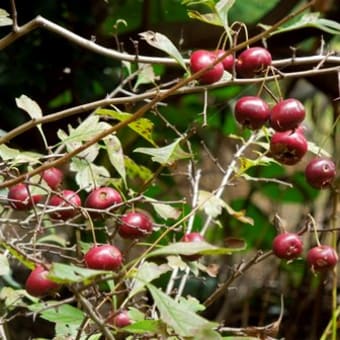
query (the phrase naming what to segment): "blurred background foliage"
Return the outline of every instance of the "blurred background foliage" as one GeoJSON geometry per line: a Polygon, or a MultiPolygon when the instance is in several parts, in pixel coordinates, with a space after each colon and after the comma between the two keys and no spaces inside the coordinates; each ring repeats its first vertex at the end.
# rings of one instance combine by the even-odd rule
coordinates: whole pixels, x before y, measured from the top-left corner
{"type": "MultiPolygon", "coordinates": [[[[25,94],[38,102],[45,114],[103,98],[119,84],[124,74],[119,61],[106,58],[84,50],[49,32],[39,29],[24,37],[0,52],[0,129],[8,131],[28,120],[27,115],[16,107],[15,98],[25,94]]],[[[190,19],[180,0],[112,0],[34,1],[16,0],[20,26],[39,14],[87,39],[93,39],[104,46],[147,55],[163,55],[140,40],[138,33],[151,30],[166,34],[175,44],[185,57],[191,50],[201,48],[211,49],[216,47],[222,30],[190,19]]],[[[213,319],[228,320],[228,326],[266,324],[278,317],[281,292],[285,297],[285,315],[281,335],[288,339],[317,339],[329,319],[329,286],[308,271],[303,260],[287,265],[271,258],[264,266],[256,267],[237,281],[235,287],[221,303],[208,313],[213,319]]],[[[251,176],[287,180],[295,184],[292,189],[275,183],[235,181],[235,186],[226,189],[224,198],[235,210],[245,210],[247,216],[254,218],[254,226],[244,225],[226,213],[221,218],[221,225],[212,229],[207,235],[209,241],[221,244],[227,236],[243,238],[248,246],[246,251],[219,264],[221,281],[225,278],[233,263],[240,261],[242,256],[249,256],[257,251],[270,249],[272,240],[276,232],[272,223],[273,214],[278,213],[287,221],[287,229],[295,230],[300,226],[306,213],[311,212],[325,228],[329,225],[330,213],[329,192],[320,193],[307,186],[302,173],[307,161],[308,155],[305,161],[289,169],[276,164],[253,168],[248,171],[251,176]]],[[[195,125],[196,133],[191,140],[198,166],[203,172],[202,186],[204,190],[214,190],[219,184],[221,174],[201,146],[201,140],[224,167],[228,165],[238,141],[227,137],[231,134],[248,134],[235,123],[232,113],[233,105],[240,96],[256,94],[258,85],[230,86],[209,92],[208,126],[202,129],[203,94],[197,94],[173,97],[166,101],[168,105],[159,107],[160,113],[182,133],[195,125]]],[[[335,156],[339,155],[339,127],[333,129],[332,124],[340,113],[339,104],[332,99],[338,96],[336,75],[324,74],[306,79],[283,80],[280,84],[284,97],[294,97],[302,101],[308,109],[307,132],[309,140],[319,143],[335,156]]],[[[296,55],[314,55],[318,53],[323,39],[326,49],[339,49],[339,39],[312,28],[307,28],[272,37],[266,42],[275,60],[292,55],[292,48],[296,48],[296,55]]],[[[249,35],[259,32],[258,23],[272,24],[304,1],[250,0],[236,2],[230,13],[230,22],[241,21],[248,25],[249,35]]],[[[157,185],[149,188],[146,194],[163,200],[181,197],[189,192],[187,178],[179,175],[185,166],[179,163],[176,168],[167,169],[157,180],[157,185]]],[[[12,145],[19,148],[41,150],[43,146],[38,131],[32,130],[12,140],[12,145]]],[[[157,116],[149,114],[148,118],[155,123],[154,140],[160,144],[174,140],[174,130],[165,128],[164,122],[157,116]]],[[[335,19],[340,17],[340,9],[336,0],[316,1],[316,9],[324,18],[335,19]]],[[[69,124],[76,125],[86,114],[81,115],[44,126],[50,144],[57,143],[55,131],[69,124]]],[[[143,142],[127,128],[119,133],[126,155],[143,142]]],[[[182,76],[181,69],[156,65],[157,72],[163,82],[182,76]]],[[[202,220],[199,215],[195,221],[194,229],[200,230],[202,220]]],[[[133,113],[137,105],[120,108],[133,113]]],[[[1,37],[9,32],[9,28],[0,28],[1,37]]],[[[292,66],[288,70],[301,70],[307,66],[292,66]]],[[[9,1],[1,3],[10,13],[9,1]]],[[[190,210],[190,205],[183,205],[183,212],[190,210]]],[[[133,155],[134,159],[146,162],[144,158],[133,155]]],[[[156,170],[154,163],[144,165],[156,170]]],[[[272,104],[272,98],[264,96],[272,104]]],[[[339,157],[334,160],[339,164],[339,157]]]]}

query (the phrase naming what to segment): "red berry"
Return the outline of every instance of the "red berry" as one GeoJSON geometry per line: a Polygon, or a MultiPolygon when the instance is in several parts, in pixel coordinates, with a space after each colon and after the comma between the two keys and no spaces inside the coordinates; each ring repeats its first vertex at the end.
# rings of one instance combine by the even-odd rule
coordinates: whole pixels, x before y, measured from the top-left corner
{"type": "Polygon", "coordinates": [[[97,188],[92,191],[88,196],[85,202],[85,206],[89,208],[98,209],[103,210],[115,205],[119,204],[122,202],[122,198],[119,192],[114,189],[110,187],[100,187],[102,188],[97,188]]]}
{"type": "Polygon", "coordinates": [[[236,102],[235,109],[235,118],[240,124],[253,130],[258,129],[266,123],[270,116],[270,111],[269,107],[266,102],[259,97],[253,96],[246,96],[241,98],[236,102]]]}
{"type": "Polygon", "coordinates": [[[118,231],[121,237],[126,238],[138,238],[143,237],[152,232],[153,228],[153,223],[149,216],[141,212],[128,212],[122,216],[118,231]]]}
{"type": "Polygon", "coordinates": [[[125,310],[123,310],[119,312],[113,317],[112,322],[116,327],[121,328],[129,325],[133,322],[132,321],[129,316],[127,311],[125,310]]]}
{"type": "Polygon", "coordinates": [[[27,184],[21,183],[11,186],[8,193],[8,197],[10,205],[15,209],[20,210],[24,210],[32,208],[33,205],[38,203],[41,201],[42,197],[41,195],[35,195],[31,194],[31,197],[27,184]]]}
{"type": "Polygon", "coordinates": [[[282,131],[293,130],[298,127],[300,123],[304,120],[305,116],[305,110],[303,104],[299,101],[293,98],[289,98],[278,103],[272,108],[270,119],[270,123],[271,127],[277,131],[282,131]]]}
{"type": "Polygon", "coordinates": [[[123,260],[122,255],[119,249],[112,245],[107,244],[105,245],[95,246],[92,248],[85,254],[84,259],[87,266],[92,269],[105,270],[114,270],[118,269],[121,265],[123,260]]]}
{"type": "Polygon", "coordinates": [[[41,297],[47,295],[56,291],[59,287],[60,286],[56,283],[47,278],[48,272],[43,266],[39,265],[37,265],[35,269],[31,272],[26,281],[25,286],[26,291],[31,295],[37,297],[41,297]]]}
{"type": "Polygon", "coordinates": [[[338,260],[338,256],[336,250],[331,247],[327,245],[319,245],[321,246],[316,246],[309,250],[307,256],[307,261],[312,270],[316,272],[320,272],[329,270],[333,268],[337,265],[338,260]]]}
{"type": "MultiPolygon", "coordinates": [[[[192,53],[190,59],[190,67],[192,72],[195,73],[212,64],[216,59],[216,55],[210,51],[204,50],[197,50],[192,53]]],[[[203,84],[211,84],[221,79],[223,75],[224,68],[222,63],[218,63],[210,69],[208,69],[205,73],[200,76],[199,81],[203,84]]]]}
{"type": "Polygon", "coordinates": [[[236,65],[237,74],[243,77],[251,77],[255,75],[264,71],[267,67],[271,65],[272,59],[270,52],[266,49],[261,47],[253,47],[243,51],[239,56],[236,65]]]}
{"type": "MultiPolygon", "coordinates": [[[[222,60],[222,64],[224,68],[224,70],[229,71],[227,72],[232,72],[234,63],[235,62],[234,59],[233,55],[229,54],[222,60]]],[[[226,52],[223,50],[218,50],[214,53],[216,54],[216,58],[218,58],[224,54],[226,52]]]]}
{"type": "Polygon", "coordinates": [[[49,205],[62,208],[67,208],[69,209],[55,211],[51,213],[51,217],[57,219],[61,219],[65,220],[75,216],[78,212],[77,206],[78,207],[82,206],[81,205],[81,200],[78,194],[74,191],[65,189],[66,190],[61,191],[59,195],[54,195],[50,198],[49,202],[49,205]]]}
{"type": "Polygon", "coordinates": [[[295,131],[275,132],[272,136],[270,143],[270,147],[271,155],[274,159],[283,164],[288,165],[294,165],[300,161],[307,151],[308,147],[307,141],[303,134],[299,130],[295,130],[295,131]]]}
{"type": "Polygon", "coordinates": [[[294,233],[285,232],[276,236],[273,241],[272,248],[275,255],[279,258],[289,260],[297,258],[302,252],[303,248],[303,244],[301,239],[298,234],[294,233]]]}
{"type": "Polygon", "coordinates": [[[329,186],[332,181],[336,175],[336,166],[332,160],[324,157],[318,157],[311,160],[308,164],[305,170],[305,176],[308,183],[313,187],[319,189],[325,188],[325,187],[329,186]]]}
{"type": "MultiPolygon", "coordinates": [[[[204,241],[204,239],[202,235],[200,233],[196,232],[192,232],[184,235],[182,239],[182,242],[189,242],[187,243],[196,242],[200,242],[204,241]]],[[[182,255],[182,257],[190,261],[194,261],[198,260],[201,256],[200,254],[195,254],[191,255],[182,255]]]]}
{"type": "Polygon", "coordinates": [[[55,190],[59,187],[63,180],[64,175],[62,171],[60,169],[53,167],[50,168],[43,171],[42,176],[43,179],[51,189],[55,190]]]}

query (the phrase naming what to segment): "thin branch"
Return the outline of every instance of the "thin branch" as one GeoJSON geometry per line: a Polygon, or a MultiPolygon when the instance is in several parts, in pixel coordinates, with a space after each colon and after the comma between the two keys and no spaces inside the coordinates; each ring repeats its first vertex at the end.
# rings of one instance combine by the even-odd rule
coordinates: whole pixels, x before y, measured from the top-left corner
{"type": "Polygon", "coordinates": [[[11,15],[12,19],[12,28],[13,32],[17,32],[19,28],[17,18],[17,12],[16,7],[15,0],[11,0],[11,5],[12,17],[11,15]]]}

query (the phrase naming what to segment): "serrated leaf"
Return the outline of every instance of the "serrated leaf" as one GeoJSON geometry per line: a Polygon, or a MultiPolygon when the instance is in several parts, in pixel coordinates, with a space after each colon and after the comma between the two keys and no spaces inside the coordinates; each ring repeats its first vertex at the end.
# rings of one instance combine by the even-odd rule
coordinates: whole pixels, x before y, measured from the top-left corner
{"type": "Polygon", "coordinates": [[[117,136],[113,135],[111,135],[104,139],[104,141],[109,159],[111,163],[121,177],[124,183],[125,185],[126,183],[126,172],[125,168],[124,155],[121,143],[117,136]]]}
{"type": "Polygon", "coordinates": [[[160,313],[160,319],[174,329],[175,333],[180,336],[186,337],[195,338],[204,332],[204,330],[211,330],[219,325],[218,324],[207,320],[192,311],[184,306],[178,303],[153,285],[149,284],[147,286],[160,313]]]}
{"type": "Polygon", "coordinates": [[[183,58],[179,51],[168,37],[160,33],[151,31],[146,31],[138,34],[150,45],[156,48],[161,50],[166,53],[172,57],[183,67],[185,71],[188,71],[187,67],[183,58]]]}
{"type": "Polygon", "coordinates": [[[154,84],[157,79],[157,78],[154,72],[153,66],[150,64],[139,64],[139,71],[136,82],[133,88],[134,91],[136,91],[138,87],[142,84],[150,84],[150,83],[154,84]]]}
{"type": "Polygon", "coordinates": [[[131,179],[135,179],[137,177],[145,181],[149,180],[152,176],[153,175],[152,171],[148,168],[142,165],[139,165],[132,160],[132,159],[125,155],[124,157],[125,165],[127,176],[131,178],[131,179]]]}
{"type": "Polygon", "coordinates": [[[17,106],[27,112],[32,119],[37,119],[42,117],[42,111],[39,105],[33,100],[27,96],[25,95],[21,95],[20,97],[15,99],[16,101],[17,106]]]}
{"type": "Polygon", "coordinates": [[[160,320],[143,320],[141,321],[135,322],[125,327],[124,328],[124,332],[125,331],[136,334],[153,333],[159,333],[162,323],[160,320]]]}
{"type": "Polygon", "coordinates": [[[148,283],[159,277],[163,274],[171,270],[171,268],[166,264],[158,265],[152,262],[147,262],[146,260],[138,269],[138,271],[135,277],[135,282],[130,292],[129,297],[130,298],[138,293],[144,289],[146,283],[148,283]]]}
{"type": "Polygon", "coordinates": [[[217,247],[204,241],[198,242],[179,242],[173,243],[163,247],[157,249],[149,253],[147,257],[161,256],[174,255],[191,255],[195,254],[208,255],[229,255],[234,252],[243,250],[245,247],[235,248],[236,247],[230,248],[223,248],[217,247]]]}
{"type": "Polygon", "coordinates": [[[0,276],[6,275],[10,274],[10,267],[7,256],[3,255],[5,254],[0,254],[0,276]]]}
{"type": "Polygon", "coordinates": [[[91,191],[95,187],[101,186],[105,184],[110,177],[109,171],[103,166],[99,166],[93,163],[89,162],[85,160],[74,157],[70,164],[70,170],[76,173],[75,177],[76,183],[77,181],[78,186],[86,191],[91,191]]]}
{"type": "Polygon", "coordinates": [[[152,156],[152,160],[159,163],[163,165],[171,165],[176,161],[181,159],[190,158],[191,154],[188,153],[183,150],[180,145],[181,139],[177,139],[172,143],[164,147],[155,148],[151,148],[141,147],[134,150],[134,152],[138,152],[152,156]]]}
{"type": "Polygon", "coordinates": [[[100,275],[104,275],[112,272],[101,270],[96,270],[85,268],[79,267],[72,265],[68,265],[60,263],[53,263],[48,275],[48,278],[59,284],[66,284],[77,283],[81,282],[85,284],[90,284],[94,279],[100,275]]]}
{"type": "Polygon", "coordinates": [[[181,296],[178,301],[179,305],[183,306],[187,309],[193,312],[200,312],[205,310],[206,309],[204,305],[199,302],[196,298],[189,295],[190,296],[186,297],[181,296]]]}
{"type": "MultiPolygon", "coordinates": [[[[152,144],[152,145],[157,146],[152,137],[152,133],[154,126],[153,122],[145,118],[140,118],[128,124],[129,128],[130,128],[146,140],[152,144]]],[[[96,114],[109,116],[120,121],[124,121],[132,116],[132,114],[124,112],[120,112],[112,110],[106,109],[97,109],[95,112],[96,114]]]]}
{"type": "Polygon", "coordinates": [[[0,26],[8,26],[13,24],[13,22],[11,18],[9,17],[9,13],[5,10],[4,9],[0,9],[0,26]]]}

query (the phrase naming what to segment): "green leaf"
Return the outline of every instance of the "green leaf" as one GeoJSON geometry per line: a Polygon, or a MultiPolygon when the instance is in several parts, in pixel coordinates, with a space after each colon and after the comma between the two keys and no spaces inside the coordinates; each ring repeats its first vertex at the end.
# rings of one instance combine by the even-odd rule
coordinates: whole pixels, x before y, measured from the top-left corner
{"type": "Polygon", "coordinates": [[[77,267],[73,265],[69,265],[60,263],[53,263],[48,275],[48,278],[59,284],[66,284],[77,283],[81,282],[85,284],[89,284],[100,275],[108,274],[113,272],[110,271],[98,270],[89,269],[87,268],[77,267]]]}
{"type": "Polygon", "coordinates": [[[156,148],[151,148],[141,147],[134,150],[134,152],[138,152],[152,156],[152,160],[161,164],[166,165],[171,165],[176,161],[181,159],[190,158],[191,154],[188,153],[183,150],[180,145],[181,139],[177,139],[172,143],[164,147],[156,148]]]}
{"type": "Polygon", "coordinates": [[[10,287],[3,287],[0,292],[0,300],[2,304],[4,302],[5,306],[8,310],[12,310],[18,307],[27,307],[27,301],[30,301],[35,302],[39,300],[29,295],[25,289],[14,289],[10,287]]]}
{"type": "Polygon", "coordinates": [[[169,55],[175,59],[184,69],[184,70],[188,72],[188,70],[184,60],[182,56],[178,50],[172,42],[168,37],[160,33],[151,31],[146,31],[138,34],[150,45],[156,48],[161,50],[169,55]]]}
{"type": "Polygon", "coordinates": [[[14,257],[21,263],[26,267],[32,270],[33,269],[35,268],[36,264],[31,260],[24,255],[20,250],[15,248],[14,246],[9,244],[4,241],[0,241],[1,246],[8,250],[10,254],[14,257]]]}
{"type": "Polygon", "coordinates": [[[149,202],[150,202],[157,214],[162,218],[166,220],[169,219],[178,219],[181,213],[178,209],[168,204],[163,203],[154,199],[150,197],[144,196],[145,199],[149,202]]]}
{"type": "Polygon", "coordinates": [[[222,24],[225,29],[226,30],[230,30],[229,27],[228,20],[228,16],[230,8],[232,7],[235,2],[235,0],[221,0],[217,2],[215,6],[216,10],[222,24]]]}
{"type": "Polygon", "coordinates": [[[23,152],[17,149],[11,148],[5,145],[6,144],[1,144],[3,145],[0,145],[0,156],[3,160],[8,161],[12,161],[9,163],[13,166],[23,163],[30,163],[30,165],[41,163],[39,159],[43,156],[39,153],[33,152],[23,152]]]}
{"type": "MultiPolygon", "coordinates": [[[[152,144],[152,145],[157,146],[152,137],[152,133],[154,125],[151,121],[145,118],[140,118],[128,124],[129,128],[130,128],[146,140],[152,144]]],[[[100,108],[95,111],[96,114],[101,115],[109,116],[120,121],[124,121],[132,116],[132,114],[124,112],[118,112],[113,110],[107,109],[102,109],[100,108]]]]}
{"type": "Polygon", "coordinates": [[[27,96],[23,94],[18,98],[15,99],[16,101],[17,106],[27,112],[31,118],[32,120],[37,119],[42,117],[42,111],[39,105],[33,100],[27,96]]]}
{"type": "Polygon", "coordinates": [[[190,10],[189,12],[188,10],[188,16],[193,19],[195,19],[206,23],[209,24],[217,26],[223,26],[223,24],[221,22],[221,20],[218,14],[214,13],[211,13],[203,14],[199,12],[194,10],[190,10]]]}
{"type": "Polygon", "coordinates": [[[155,84],[157,77],[155,74],[153,67],[151,64],[139,64],[139,71],[138,75],[137,80],[133,88],[134,91],[136,91],[141,84],[148,84],[150,83],[155,84]]]}
{"type": "Polygon", "coordinates": [[[124,155],[121,143],[117,136],[113,135],[111,135],[104,139],[104,141],[109,159],[112,165],[116,170],[121,177],[125,185],[126,183],[126,172],[125,168],[124,155]]]}
{"type": "Polygon", "coordinates": [[[3,255],[5,254],[0,254],[0,276],[6,275],[10,274],[10,267],[7,256],[3,255]]]}
{"type": "Polygon", "coordinates": [[[145,181],[149,180],[153,175],[152,171],[148,168],[142,165],[135,163],[132,159],[125,155],[124,157],[126,172],[128,177],[135,180],[136,176],[145,181]]]}
{"type": "Polygon", "coordinates": [[[188,297],[184,297],[182,296],[180,297],[178,302],[180,306],[184,306],[187,309],[193,312],[200,312],[205,310],[205,306],[200,303],[198,299],[189,295],[188,297]]]}
{"type": "Polygon", "coordinates": [[[181,242],[173,243],[163,247],[157,249],[149,253],[147,257],[161,256],[174,255],[191,255],[195,254],[210,255],[228,255],[234,252],[242,250],[246,248],[243,246],[239,248],[235,247],[231,248],[223,248],[217,247],[208,243],[204,241],[199,242],[190,242],[192,243],[185,242],[181,242]]]}
{"type": "Polygon", "coordinates": [[[11,18],[9,18],[9,14],[6,10],[2,9],[0,9],[0,26],[8,26],[13,24],[13,22],[11,18]]]}
{"type": "Polygon", "coordinates": [[[125,331],[136,334],[153,333],[159,333],[162,323],[160,320],[143,320],[141,321],[135,322],[125,327],[124,328],[124,332],[125,331]]]}
{"type": "Polygon", "coordinates": [[[59,235],[55,234],[51,234],[42,237],[37,240],[37,244],[42,243],[51,243],[59,245],[62,247],[66,247],[68,243],[68,241],[63,237],[59,235]]]}
{"type": "Polygon", "coordinates": [[[180,336],[193,338],[194,336],[195,339],[202,334],[206,330],[211,330],[219,325],[209,321],[198,315],[187,308],[182,304],[182,305],[178,303],[171,298],[160,290],[151,284],[148,284],[147,286],[151,294],[160,313],[160,319],[174,329],[175,332],[180,336]]]}
{"type": "Polygon", "coordinates": [[[148,283],[159,277],[163,274],[171,270],[171,268],[166,264],[158,265],[152,262],[149,262],[145,261],[138,269],[137,273],[136,273],[134,286],[132,288],[129,295],[129,299],[144,289],[146,283],[148,283]]]}
{"type": "Polygon", "coordinates": [[[256,340],[260,339],[258,337],[238,336],[226,336],[228,337],[223,337],[222,340],[256,340]]]}
{"type": "Polygon", "coordinates": [[[76,173],[75,179],[79,187],[87,191],[91,191],[94,187],[98,187],[103,185],[107,182],[110,177],[109,171],[103,166],[99,166],[91,162],[73,156],[70,166],[70,170],[76,173]]]}

